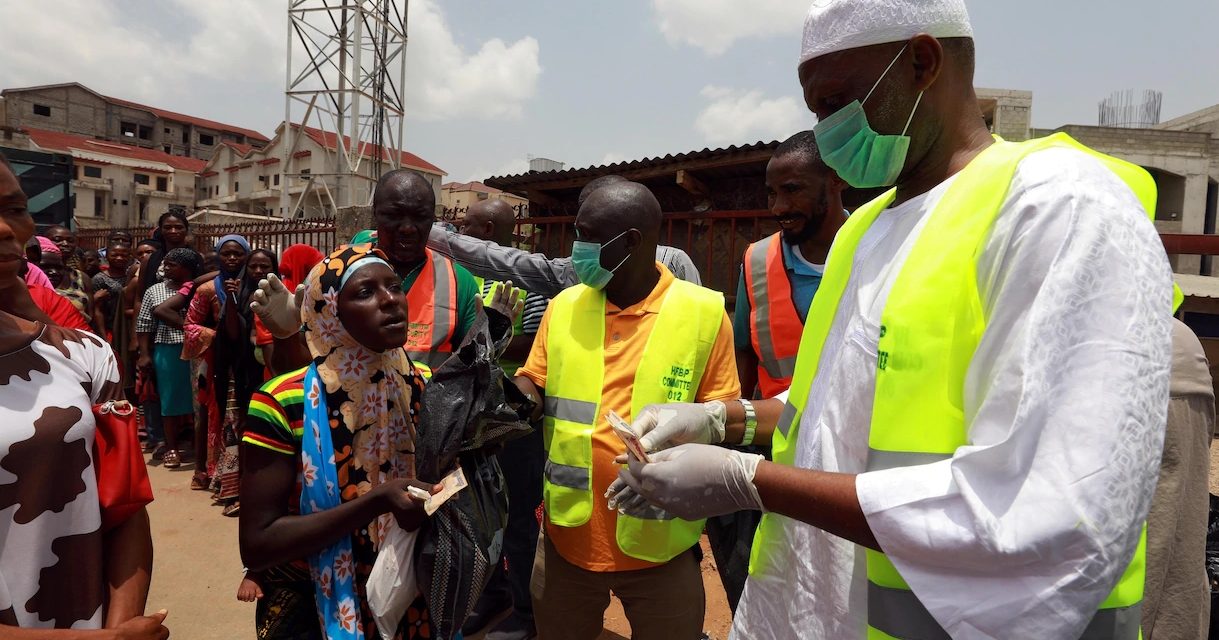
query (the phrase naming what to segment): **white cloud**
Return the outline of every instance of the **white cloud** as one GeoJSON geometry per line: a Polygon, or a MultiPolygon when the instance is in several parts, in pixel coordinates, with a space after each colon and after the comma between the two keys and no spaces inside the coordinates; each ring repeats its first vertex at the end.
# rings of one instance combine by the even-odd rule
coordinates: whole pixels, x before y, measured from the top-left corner
{"type": "Polygon", "coordinates": [[[758,141],[782,140],[796,132],[811,127],[815,119],[796,98],[788,96],[776,98],[766,98],[761,91],[736,89],[707,85],[700,93],[711,102],[695,118],[694,127],[710,145],[729,145],[746,144],[758,141]]]}
{"type": "MultiPolygon", "coordinates": [[[[737,40],[753,37],[764,37],[799,33],[809,6],[809,0],[754,0],[747,2],[739,0],[653,0],[653,9],[661,32],[670,44],[694,46],[713,56],[724,53],[737,40]]],[[[792,56],[794,60],[798,51],[798,41],[792,41],[792,56]]]]}
{"type": "Polygon", "coordinates": [[[622,162],[632,159],[621,153],[611,151],[604,154],[597,164],[600,165],[608,165],[622,162]]]}
{"type": "MultiPolygon", "coordinates": [[[[287,14],[284,3],[265,0],[232,0],[224,3],[189,0],[142,4],[114,0],[7,2],[0,11],[0,42],[4,42],[5,58],[0,71],[0,88],[78,81],[101,93],[213,119],[259,128],[268,136],[282,118],[285,71],[287,14]]],[[[502,119],[520,117],[524,104],[535,95],[540,72],[538,40],[527,36],[513,42],[491,37],[472,54],[461,50],[436,0],[412,0],[409,5],[406,91],[408,118],[419,120],[502,119]]],[[[304,64],[304,51],[297,42],[293,54],[295,68],[304,64]]]]}
{"type": "Polygon", "coordinates": [[[538,41],[529,35],[509,44],[498,37],[482,42],[478,52],[466,54],[456,42],[440,8],[434,0],[412,0],[409,6],[409,42],[407,64],[407,102],[409,115],[430,120],[453,119],[467,117],[486,119],[512,119],[521,117],[523,104],[534,96],[541,71],[538,41]]]}
{"type": "Polygon", "coordinates": [[[6,4],[0,26],[0,41],[5,43],[4,81],[8,87],[74,81],[115,96],[162,106],[165,96],[198,90],[199,81],[230,81],[236,72],[250,80],[283,84],[284,12],[279,4],[251,1],[220,4],[175,0],[163,8],[182,22],[160,31],[151,29],[147,20],[135,20],[130,12],[137,7],[119,2],[50,2],[6,4]],[[188,37],[172,32],[185,30],[194,26],[188,37]]]}
{"type": "Polygon", "coordinates": [[[460,180],[464,182],[475,181],[481,181],[494,176],[502,176],[515,175],[529,171],[529,161],[519,158],[504,162],[496,168],[492,169],[488,169],[485,165],[470,172],[460,180]]]}

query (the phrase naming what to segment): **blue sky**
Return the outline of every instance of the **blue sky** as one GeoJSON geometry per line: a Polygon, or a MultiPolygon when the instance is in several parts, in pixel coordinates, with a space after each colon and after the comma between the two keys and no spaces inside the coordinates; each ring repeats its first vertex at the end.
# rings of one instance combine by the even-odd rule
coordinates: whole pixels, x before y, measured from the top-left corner
{"type": "MultiPolygon", "coordinates": [[[[813,124],[800,102],[795,70],[805,0],[649,0],[542,2],[518,0],[412,0],[406,147],[449,172],[449,180],[464,180],[523,170],[528,153],[578,166],[779,138],[813,124]]],[[[258,129],[269,135],[283,117],[285,3],[270,1],[48,0],[0,5],[0,41],[6,42],[0,88],[76,80],[104,93],[258,129]]],[[[1033,126],[1096,123],[1097,102],[1115,89],[1162,90],[1164,120],[1218,103],[1219,1],[1180,0],[1149,3],[1120,0],[968,2],[978,47],[977,85],[1034,91],[1033,126]]]]}

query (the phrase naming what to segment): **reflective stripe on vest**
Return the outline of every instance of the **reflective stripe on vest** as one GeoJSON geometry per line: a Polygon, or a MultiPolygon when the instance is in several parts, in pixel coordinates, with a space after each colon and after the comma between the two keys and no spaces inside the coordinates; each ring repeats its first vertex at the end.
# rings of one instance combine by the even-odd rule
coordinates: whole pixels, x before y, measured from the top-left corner
{"type": "MultiPolygon", "coordinates": [[[[876,388],[869,438],[868,471],[938,462],[952,457],[958,447],[969,444],[963,406],[965,376],[986,324],[976,282],[976,259],[1003,204],[1018,163],[1030,153],[1052,147],[1077,149],[1099,159],[1130,187],[1150,216],[1155,209],[1155,184],[1142,168],[1089,150],[1062,133],[1022,143],[995,142],[960,172],[933,211],[901,267],[882,312],[877,358],[876,388]]],[[[806,321],[791,391],[772,443],[775,462],[794,465],[801,416],[820,363],[821,352],[849,278],[857,245],[878,215],[893,201],[895,192],[891,190],[852,214],[835,239],[825,274],[806,321]]],[[[943,638],[948,636],[918,600],[892,563],[882,553],[867,550],[869,638],[943,638]]],[[[1145,572],[1145,529],[1132,559],[1089,626],[1084,638],[1139,638],[1139,616],[1145,572]]],[[[785,541],[782,520],[766,513],[755,538],[750,570],[754,575],[768,573],[784,557],[768,555],[768,550],[785,541]]]]}
{"type": "MultiPolygon", "coordinates": [[[[750,319],[750,332],[751,342],[759,360],[758,373],[758,384],[763,397],[772,397],[790,387],[803,326],[794,304],[791,286],[783,259],[780,233],[776,233],[748,246],[744,257],[746,289],[751,310],[750,319]]],[[[742,390],[747,394],[752,390],[742,390]]]]}
{"type": "MultiPolygon", "coordinates": [[[[546,344],[548,354],[543,429],[548,457],[544,475],[544,493],[547,517],[556,526],[579,527],[589,522],[595,500],[592,493],[593,433],[596,428],[609,429],[600,408],[604,370],[605,293],[580,285],[565,290],[551,301],[546,344]]],[[[631,411],[634,416],[647,404],[693,400],[724,317],[723,295],[677,279],[670,284],[635,372],[631,411]]],[[[641,517],[617,516],[616,542],[626,555],[651,562],[665,563],[697,543],[704,523],[679,520],[658,509],[651,509],[641,517]]]]}
{"type": "Polygon", "coordinates": [[[457,307],[456,274],[448,258],[427,249],[427,260],[407,294],[408,313],[409,319],[407,343],[403,346],[412,360],[428,365],[433,370],[442,365],[452,351],[451,341],[457,325],[457,307]]]}

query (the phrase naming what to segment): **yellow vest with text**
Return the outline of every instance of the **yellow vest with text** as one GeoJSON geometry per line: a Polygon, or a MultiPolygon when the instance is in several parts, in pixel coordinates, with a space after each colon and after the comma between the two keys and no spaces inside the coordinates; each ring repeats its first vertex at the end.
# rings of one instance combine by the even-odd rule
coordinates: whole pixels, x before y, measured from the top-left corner
{"type": "MultiPolygon", "coordinates": [[[[1030,153],[1049,148],[1074,148],[1098,159],[1130,187],[1150,216],[1155,211],[1156,191],[1152,177],[1140,167],[1093,151],[1061,133],[1020,143],[997,140],[961,171],[933,211],[907,257],[885,302],[879,332],[876,381],[867,466],[869,471],[930,463],[951,458],[958,447],[969,444],[964,412],[964,379],[987,323],[977,286],[976,261],[1005,200],[1018,163],[1030,153]]],[[[838,233],[830,253],[825,276],[806,320],[788,403],[779,420],[772,442],[775,462],[794,465],[799,425],[826,337],[846,285],[857,245],[878,215],[895,199],[892,189],[856,211],[838,233]]],[[[893,564],[881,553],[867,549],[868,605],[868,639],[937,639],[949,637],[914,594],[893,564]]],[[[1145,566],[1145,525],[1136,552],[1117,584],[1090,623],[1082,638],[1139,639],[1145,566]]],[[[765,514],[755,539],[749,572],[764,576],[784,556],[770,556],[773,546],[786,544],[779,515],[765,514]]]]}
{"type": "MultiPolygon", "coordinates": [[[[548,456],[544,476],[544,497],[548,519],[557,526],[578,527],[588,523],[595,502],[592,493],[593,433],[596,428],[607,428],[601,402],[604,368],[605,294],[582,284],[566,289],[551,301],[547,337],[547,366],[543,429],[548,456]]],[[[632,389],[632,415],[636,415],[648,404],[693,401],[723,321],[724,299],[720,293],[675,278],[665,295],[637,369],[632,389]]],[[[646,517],[617,516],[616,542],[626,555],[650,562],[665,563],[698,543],[705,522],[680,520],[653,508],[646,517]]]]}

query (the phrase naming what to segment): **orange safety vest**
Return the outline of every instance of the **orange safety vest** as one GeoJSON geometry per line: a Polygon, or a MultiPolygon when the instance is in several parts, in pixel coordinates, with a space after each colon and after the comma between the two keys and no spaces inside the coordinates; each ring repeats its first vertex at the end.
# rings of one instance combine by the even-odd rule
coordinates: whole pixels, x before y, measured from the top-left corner
{"type": "Polygon", "coordinates": [[[427,259],[414,283],[407,293],[408,315],[408,336],[404,347],[412,361],[423,363],[434,371],[444,362],[452,351],[451,341],[457,325],[457,296],[456,275],[449,258],[426,249],[427,259]]]}
{"type": "MultiPolygon", "coordinates": [[[[749,245],[744,256],[746,291],[751,309],[750,320],[750,334],[753,348],[759,359],[758,382],[763,397],[770,398],[788,389],[791,383],[803,328],[792,297],[792,290],[783,259],[780,232],[749,245]]],[[[753,390],[741,390],[747,394],[753,390]]]]}

